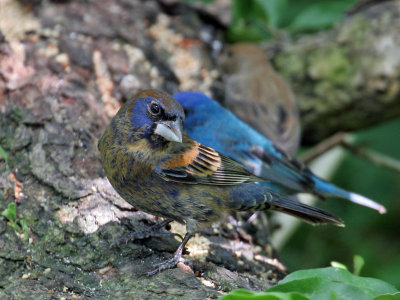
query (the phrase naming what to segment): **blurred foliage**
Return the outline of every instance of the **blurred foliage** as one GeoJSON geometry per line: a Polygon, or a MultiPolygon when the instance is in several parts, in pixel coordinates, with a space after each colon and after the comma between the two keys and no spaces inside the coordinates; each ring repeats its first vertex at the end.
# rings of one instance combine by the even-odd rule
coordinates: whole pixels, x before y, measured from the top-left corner
{"type": "Polygon", "coordinates": [[[17,219],[16,207],[15,203],[10,203],[7,208],[2,211],[1,214],[4,217],[8,220],[8,225],[14,229],[16,231],[20,233],[24,233],[24,237],[25,239],[29,237],[29,229],[26,223],[22,218],[18,222],[17,219]]]}
{"type": "MultiPolygon", "coordinates": [[[[364,267],[365,263],[364,259],[359,255],[354,255],[353,260],[353,274],[357,276],[359,276],[363,267],[364,267]]],[[[339,268],[343,269],[348,270],[347,266],[346,265],[339,262],[333,261],[331,263],[332,268],[333,267],[339,268]]]]}
{"type": "Polygon", "coordinates": [[[232,21],[227,34],[228,40],[232,42],[245,41],[254,42],[279,37],[281,29],[293,35],[301,33],[312,32],[332,27],[342,19],[345,13],[357,0],[337,0],[333,1],[321,0],[250,0],[246,1],[240,0],[233,0],[232,5],[232,21]]]}
{"type": "Polygon", "coordinates": [[[400,292],[395,288],[387,283],[377,279],[361,277],[352,274],[345,268],[338,268],[330,267],[326,268],[297,271],[287,276],[277,285],[268,289],[266,292],[258,293],[242,290],[237,290],[221,298],[224,300],[243,300],[247,299],[278,300],[317,300],[346,299],[350,300],[387,299],[399,300],[400,292]]]}
{"type": "MultiPolygon", "coordinates": [[[[400,174],[384,168],[380,168],[352,154],[346,154],[345,158],[332,180],[336,184],[346,189],[357,192],[380,202],[386,206],[388,213],[384,215],[379,215],[374,211],[337,199],[329,199],[325,202],[319,202],[318,206],[340,216],[346,223],[346,228],[338,228],[329,226],[315,227],[301,225],[281,252],[282,259],[290,270],[318,267],[329,264],[331,260],[344,261],[347,265],[351,262],[353,253],[359,253],[368,262],[363,269],[362,275],[379,278],[400,287],[400,218],[400,174]]],[[[387,123],[356,134],[358,142],[373,150],[383,153],[400,161],[400,119],[387,123]]]]}

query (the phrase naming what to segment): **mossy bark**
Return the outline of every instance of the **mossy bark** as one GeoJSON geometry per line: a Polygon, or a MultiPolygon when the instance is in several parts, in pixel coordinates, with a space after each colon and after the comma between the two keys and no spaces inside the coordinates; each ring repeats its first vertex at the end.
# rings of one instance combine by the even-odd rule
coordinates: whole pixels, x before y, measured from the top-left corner
{"type": "Polygon", "coordinates": [[[345,20],[334,29],[330,31],[308,36],[295,41],[282,44],[282,50],[274,56],[274,63],[279,72],[291,83],[297,98],[302,118],[303,134],[303,140],[309,143],[315,143],[339,131],[350,131],[362,129],[372,125],[380,123],[400,115],[400,58],[399,54],[400,44],[399,28],[400,24],[400,5],[398,1],[377,1],[354,14],[347,16],[345,20]]]}
{"type": "MultiPolygon", "coordinates": [[[[191,269],[181,263],[178,268],[165,271],[152,277],[142,276],[154,264],[171,257],[180,240],[173,236],[148,238],[113,247],[112,243],[132,229],[140,231],[156,221],[154,217],[138,212],[116,194],[106,179],[100,163],[97,142],[108,121],[123,100],[143,87],[153,87],[175,92],[181,84],[194,84],[208,91],[213,83],[208,78],[211,71],[210,65],[197,53],[205,53],[206,44],[196,41],[194,50],[185,49],[185,39],[199,41],[197,29],[201,22],[187,26],[187,37],[180,33],[172,31],[172,19],[163,14],[157,2],[110,0],[100,3],[94,1],[44,2],[32,7],[41,27],[16,37],[6,32],[0,43],[0,145],[9,155],[8,164],[4,159],[0,160],[0,211],[5,210],[13,201],[18,206],[15,219],[0,218],[0,299],[199,299],[216,298],[223,293],[238,288],[264,290],[283,276],[278,264],[261,246],[256,249],[232,228],[226,228],[217,235],[213,230],[191,240],[189,245],[191,269]],[[192,64],[191,69],[179,64],[174,54],[192,64]],[[182,46],[176,53],[168,53],[172,46],[182,46]],[[171,70],[174,66],[180,68],[177,77],[171,70]],[[178,40],[162,40],[181,34],[178,40]],[[204,68],[202,75],[197,74],[196,68],[204,68]],[[204,84],[202,76],[210,81],[204,84]]],[[[265,230],[252,239],[254,244],[268,247],[268,234],[265,230]]],[[[18,25],[18,19],[9,18],[5,21],[18,25]]],[[[176,20],[177,24],[183,28],[183,20],[176,20]]],[[[175,224],[171,231],[179,230],[179,226],[175,224]]]]}

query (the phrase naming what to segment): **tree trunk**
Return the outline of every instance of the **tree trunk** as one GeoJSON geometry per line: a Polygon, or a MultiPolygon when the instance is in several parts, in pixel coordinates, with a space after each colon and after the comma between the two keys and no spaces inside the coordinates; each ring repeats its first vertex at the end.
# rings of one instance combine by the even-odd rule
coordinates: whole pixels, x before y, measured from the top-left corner
{"type": "Polygon", "coordinates": [[[295,41],[281,44],[281,49],[273,58],[277,69],[292,85],[298,101],[303,129],[303,141],[309,143],[316,143],[339,131],[350,131],[362,129],[375,124],[383,122],[400,115],[400,57],[399,53],[400,45],[400,1],[374,1],[373,3],[362,8],[348,16],[338,27],[330,31],[308,36],[295,41]]]}
{"type": "MultiPolygon", "coordinates": [[[[9,154],[8,165],[5,160],[0,161],[1,211],[5,210],[9,203],[17,203],[16,217],[1,217],[0,222],[0,299],[63,299],[127,299],[200,299],[215,298],[225,292],[238,288],[264,290],[283,276],[282,266],[268,252],[268,233],[265,229],[252,238],[253,243],[264,247],[254,248],[244,233],[239,234],[231,227],[224,227],[216,233],[211,229],[190,241],[188,247],[191,268],[182,263],[178,268],[165,271],[152,277],[142,276],[154,264],[171,257],[180,242],[172,236],[158,237],[139,240],[112,247],[112,243],[132,229],[139,231],[157,220],[153,217],[135,210],[115,193],[105,177],[99,159],[97,140],[123,99],[143,88],[154,87],[173,92],[193,85],[208,91],[212,85],[211,68],[200,71],[204,64],[197,59],[199,50],[206,54],[206,45],[198,39],[200,22],[184,25],[182,19],[173,21],[188,31],[186,35],[172,30],[173,20],[163,13],[156,1],[94,1],[44,2],[33,7],[35,17],[28,15],[35,27],[29,33],[7,30],[0,44],[0,92],[1,96],[0,145],[9,154]],[[176,57],[168,53],[173,50],[176,57]]],[[[17,28],[27,8],[14,1],[7,1],[2,7],[15,14],[4,20],[6,28],[17,28]]],[[[175,223],[170,231],[183,233],[183,227],[175,223]]]]}

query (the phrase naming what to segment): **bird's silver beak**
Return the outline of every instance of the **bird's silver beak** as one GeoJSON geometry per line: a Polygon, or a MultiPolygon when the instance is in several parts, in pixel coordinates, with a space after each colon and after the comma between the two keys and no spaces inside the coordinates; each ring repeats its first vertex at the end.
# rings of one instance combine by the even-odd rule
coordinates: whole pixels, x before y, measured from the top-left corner
{"type": "Polygon", "coordinates": [[[166,139],[168,141],[177,142],[182,143],[182,123],[181,119],[178,118],[177,120],[173,121],[164,121],[157,123],[154,133],[159,135],[166,139]]]}

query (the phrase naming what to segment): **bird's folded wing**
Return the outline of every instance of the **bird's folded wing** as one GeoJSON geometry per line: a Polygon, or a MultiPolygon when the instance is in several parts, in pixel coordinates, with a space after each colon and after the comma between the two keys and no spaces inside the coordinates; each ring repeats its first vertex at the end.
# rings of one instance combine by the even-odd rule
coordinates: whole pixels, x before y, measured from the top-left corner
{"type": "Polygon", "coordinates": [[[264,181],[264,180],[251,174],[245,167],[228,157],[221,154],[211,148],[194,142],[192,149],[187,150],[187,153],[179,154],[172,160],[168,161],[160,168],[156,171],[164,180],[182,183],[193,184],[226,185],[235,185],[260,181],[264,181]],[[187,154],[191,152],[191,156],[187,154]]]}

